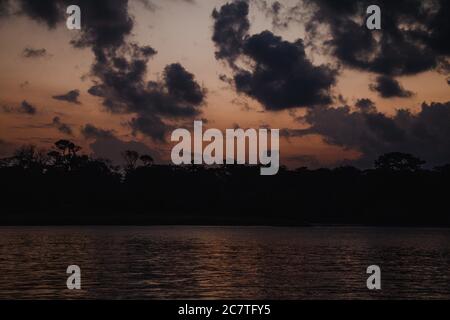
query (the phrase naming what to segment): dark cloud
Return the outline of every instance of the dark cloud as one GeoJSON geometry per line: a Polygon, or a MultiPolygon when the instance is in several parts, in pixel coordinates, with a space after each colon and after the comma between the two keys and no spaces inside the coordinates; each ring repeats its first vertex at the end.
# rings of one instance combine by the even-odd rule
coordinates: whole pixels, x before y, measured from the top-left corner
{"type": "Polygon", "coordinates": [[[5,16],[9,14],[9,1],[7,0],[0,0],[0,17],[3,16],[5,16]]]}
{"type": "Polygon", "coordinates": [[[165,68],[164,75],[164,80],[168,90],[168,93],[177,100],[186,102],[195,105],[202,104],[204,97],[204,92],[200,86],[195,82],[193,74],[186,71],[179,63],[169,65],[165,68]]]}
{"type": "Polygon", "coordinates": [[[37,108],[32,105],[25,100],[20,104],[19,110],[18,108],[19,112],[20,112],[28,114],[33,115],[37,113],[37,108]]]}
{"type": "Polygon", "coordinates": [[[143,4],[146,9],[152,12],[156,11],[158,8],[159,7],[152,2],[153,1],[147,0],[138,0],[139,2],[143,4]]]}
{"type": "Polygon", "coordinates": [[[306,56],[303,43],[300,39],[293,43],[286,41],[268,31],[264,31],[247,39],[244,45],[243,53],[252,59],[255,63],[252,71],[242,70],[235,73],[234,79],[237,90],[254,98],[270,110],[276,110],[300,107],[310,107],[316,105],[325,105],[332,102],[330,91],[336,80],[336,71],[326,66],[314,66],[306,56]]]}
{"type": "Polygon", "coordinates": [[[22,56],[26,58],[38,58],[48,56],[47,50],[45,48],[37,49],[36,49],[28,47],[24,49],[22,53],[22,56]]]}
{"type": "Polygon", "coordinates": [[[280,2],[276,1],[274,2],[270,5],[269,6],[265,0],[260,3],[264,5],[263,10],[266,10],[266,14],[272,17],[272,23],[275,28],[287,28],[289,24],[289,22],[281,18],[281,11],[283,7],[283,6],[280,2]]]}
{"type": "Polygon", "coordinates": [[[359,109],[360,111],[365,113],[370,112],[376,112],[376,107],[375,103],[371,100],[367,98],[361,98],[363,99],[358,99],[355,104],[355,107],[359,109]]]}
{"type": "MultiPolygon", "coordinates": [[[[161,7],[153,2],[155,1],[147,0],[138,0],[139,2],[143,4],[146,9],[152,12],[154,12],[160,8],[161,7]]],[[[182,2],[190,4],[196,4],[196,0],[167,0],[164,2],[170,2],[168,1],[177,2],[182,2]]]]}
{"type": "Polygon", "coordinates": [[[253,110],[253,109],[246,100],[242,99],[235,98],[233,99],[232,99],[231,103],[239,107],[242,111],[246,111],[247,112],[253,110]]]}
{"type": "Polygon", "coordinates": [[[70,5],[78,5],[83,11],[82,19],[83,27],[79,37],[73,41],[74,46],[85,47],[96,46],[97,48],[104,47],[118,47],[123,43],[126,36],[130,34],[133,27],[133,21],[131,17],[128,13],[128,0],[91,1],[89,0],[42,0],[38,1],[30,0],[18,0],[19,7],[21,13],[36,21],[46,24],[50,28],[54,28],[60,23],[64,23],[66,16],[66,8],[70,5]]]}
{"type": "Polygon", "coordinates": [[[17,112],[31,115],[35,115],[37,112],[37,108],[29,103],[25,100],[21,102],[20,106],[16,109],[17,111],[17,112]]]}
{"type": "Polygon", "coordinates": [[[73,135],[72,129],[68,124],[64,123],[61,121],[60,117],[57,116],[53,118],[52,122],[52,126],[56,128],[57,128],[58,131],[67,135],[73,135]]]}
{"type": "Polygon", "coordinates": [[[431,16],[427,22],[429,27],[428,28],[429,33],[423,30],[420,35],[421,39],[437,52],[448,57],[450,53],[450,44],[448,40],[450,37],[450,21],[449,17],[450,9],[450,2],[445,0],[441,0],[437,2],[438,11],[431,16]]]}
{"type": "Polygon", "coordinates": [[[324,107],[309,109],[306,115],[300,119],[304,123],[310,125],[311,128],[295,131],[296,136],[303,136],[309,134],[318,134],[324,137],[325,141],[329,144],[360,151],[363,156],[354,163],[364,166],[370,166],[375,158],[382,154],[390,152],[401,152],[414,154],[422,158],[432,165],[450,162],[450,116],[450,102],[440,103],[422,104],[421,111],[417,113],[413,113],[408,110],[400,109],[391,118],[377,111],[369,113],[358,110],[354,111],[348,106],[344,106],[336,108],[324,107]]]}
{"type": "Polygon", "coordinates": [[[94,62],[90,73],[95,85],[89,89],[89,93],[103,99],[103,105],[108,112],[117,113],[133,114],[134,118],[130,123],[134,133],[140,132],[157,140],[163,141],[173,122],[198,115],[206,94],[195,81],[194,76],[178,64],[167,65],[162,81],[146,81],[147,75],[147,64],[150,58],[156,54],[156,50],[149,46],[141,46],[128,41],[134,26],[134,21],[128,10],[128,0],[93,1],[89,0],[70,0],[46,1],[20,0],[20,5],[22,13],[37,21],[45,23],[49,28],[53,28],[65,18],[65,10],[68,5],[78,5],[83,10],[82,23],[82,29],[71,42],[74,47],[81,48],[90,48],[94,55],[94,62]]]}
{"type": "Polygon", "coordinates": [[[92,12],[88,20],[88,27],[73,44],[78,47],[91,47],[95,56],[95,61],[92,67],[91,75],[96,83],[89,91],[89,93],[102,98],[104,107],[110,112],[119,113],[134,114],[135,116],[130,123],[133,133],[139,132],[156,140],[163,141],[171,127],[169,123],[185,117],[192,117],[200,113],[199,109],[204,99],[204,92],[195,81],[194,76],[178,64],[171,64],[166,67],[161,81],[146,81],[147,73],[147,65],[151,57],[157,53],[151,46],[142,46],[126,41],[133,27],[133,21],[128,11],[127,1],[108,1],[107,6],[101,5],[101,13],[92,12]]]}
{"type": "Polygon", "coordinates": [[[327,25],[331,34],[322,44],[325,48],[329,48],[336,57],[347,66],[363,70],[391,76],[410,75],[436,68],[441,57],[450,55],[450,48],[448,40],[450,36],[450,25],[448,17],[450,10],[449,2],[445,0],[398,0],[394,1],[382,0],[335,1],[331,0],[303,0],[304,10],[310,10],[310,17],[307,24],[307,32],[310,38],[321,39],[320,30],[324,30],[323,25],[327,25]],[[370,5],[377,5],[381,8],[382,26],[382,31],[373,31],[365,28],[365,19],[360,18],[366,16],[365,10],[370,5]]]}
{"type": "Polygon", "coordinates": [[[252,0],[251,2],[255,4],[261,12],[262,11],[269,18],[272,20],[272,27],[275,29],[285,29],[289,27],[291,23],[295,22],[300,23],[301,21],[301,8],[299,4],[288,5],[284,3],[277,1],[272,2],[264,0],[252,0]]]}
{"type": "Polygon", "coordinates": [[[407,98],[412,96],[414,93],[403,88],[397,80],[388,76],[381,75],[377,77],[375,83],[370,85],[370,89],[378,93],[381,97],[386,98],[393,98],[397,97],[402,98],[407,98]]]}
{"type": "Polygon", "coordinates": [[[337,70],[327,65],[315,66],[306,56],[304,42],[300,39],[293,42],[286,41],[267,30],[249,37],[248,32],[249,27],[248,16],[248,3],[242,0],[226,4],[218,10],[214,10],[212,16],[214,20],[214,29],[213,40],[217,46],[216,58],[226,60],[233,70],[233,79],[236,90],[258,100],[267,110],[278,110],[301,107],[312,107],[316,105],[326,105],[332,102],[331,89],[336,83],[337,70]],[[240,58],[251,61],[246,68],[238,67],[237,63],[240,58]]]}
{"type": "Polygon", "coordinates": [[[249,7],[247,1],[234,1],[236,2],[224,4],[219,11],[215,9],[213,10],[212,15],[214,22],[214,29],[212,39],[216,45],[217,49],[215,54],[217,59],[225,59],[232,67],[241,53],[244,40],[248,33],[250,27],[250,23],[248,19],[249,7]]]}
{"type": "Polygon", "coordinates": [[[126,150],[131,150],[139,152],[141,154],[146,154],[151,155],[154,159],[158,158],[158,155],[143,143],[135,141],[124,141],[118,138],[112,130],[107,130],[98,128],[91,124],[88,124],[81,129],[82,135],[87,139],[92,141],[90,145],[93,157],[98,158],[110,159],[115,164],[123,164],[123,159],[121,153],[126,150]]]}
{"type": "Polygon", "coordinates": [[[45,24],[50,28],[55,28],[58,22],[62,21],[65,17],[64,12],[62,7],[63,1],[53,0],[42,0],[38,1],[28,0],[18,0],[20,7],[21,13],[41,23],[45,24]]]}
{"type": "Polygon", "coordinates": [[[124,44],[126,37],[131,34],[134,24],[133,20],[128,11],[128,0],[93,1],[87,0],[81,0],[73,1],[69,0],[70,4],[75,4],[83,8],[83,24],[82,31],[79,37],[71,42],[77,47],[91,47],[94,52],[105,49],[117,48],[124,44]]]}
{"type": "Polygon", "coordinates": [[[95,127],[94,125],[90,124],[86,124],[85,126],[81,128],[81,134],[87,139],[108,139],[114,137],[114,131],[112,130],[107,130],[95,127]]]}
{"type": "Polygon", "coordinates": [[[89,93],[103,98],[103,106],[112,113],[130,113],[136,115],[130,123],[134,134],[139,132],[156,140],[163,141],[168,132],[172,127],[170,123],[186,118],[190,118],[200,114],[200,107],[204,104],[205,93],[195,80],[194,75],[188,72],[178,63],[165,66],[161,81],[146,81],[147,67],[147,61],[157,52],[150,48],[133,45],[122,49],[120,53],[116,52],[112,55],[107,54],[97,60],[93,67],[93,74],[98,80],[98,84],[89,89],[89,93]]]}
{"type": "Polygon", "coordinates": [[[52,96],[53,99],[67,102],[75,104],[81,104],[78,98],[80,94],[79,90],[72,90],[67,93],[62,95],[58,95],[52,96]]]}
{"type": "Polygon", "coordinates": [[[218,79],[227,85],[225,88],[227,89],[230,88],[234,89],[234,78],[232,77],[230,77],[224,74],[219,74],[218,77],[218,79]]]}
{"type": "Polygon", "coordinates": [[[20,105],[16,107],[4,106],[2,106],[3,112],[8,113],[17,113],[22,114],[35,115],[37,112],[37,108],[29,103],[25,100],[23,101],[22,101],[20,105]]]}
{"type": "Polygon", "coordinates": [[[132,120],[128,123],[132,130],[132,134],[135,135],[140,132],[147,136],[151,137],[159,141],[164,141],[167,134],[167,131],[173,129],[169,124],[165,123],[158,117],[150,115],[140,115],[142,116],[132,118],[132,120]]]}
{"type": "Polygon", "coordinates": [[[308,129],[295,129],[287,128],[283,128],[281,129],[280,130],[280,136],[285,138],[289,140],[290,138],[297,137],[301,137],[305,135],[310,133],[308,129]]]}

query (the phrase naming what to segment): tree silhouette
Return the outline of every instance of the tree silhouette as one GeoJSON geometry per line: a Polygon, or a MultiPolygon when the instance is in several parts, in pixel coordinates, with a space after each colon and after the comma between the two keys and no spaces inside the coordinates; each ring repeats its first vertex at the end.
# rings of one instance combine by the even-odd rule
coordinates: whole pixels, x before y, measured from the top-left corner
{"type": "Polygon", "coordinates": [[[137,162],[139,159],[139,153],[135,151],[131,150],[127,150],[122,153],[122,156],[125,162],[125,168],[128,172],[129,171],[136,169],[137,163],[137,162]]]}
{"type": "Polygon", "coordinates": [[[56,148],[60,150],[61,150],[62,154],[64,157],[71,156],[76,156],[77,152],[81,150],[81,147],[76,145],[72,142],[71,141],[62,139],[56,142],[55,143],[56,148]]]}
{"type": "Polygon", "coordinates": [[[14,152],[14,156],[10,160],[10,164],[14,165],[23,169],[41,169],[47,164],[48,158],[43,150],[37,150],[36,146],[30,145],[25,145],[20,147],[14,152]]]}
{"type": "Polygon", "coordinates": [[[154,159],[149,155],[142,155],[141,154],[140,159],[144,164],[145,167],[149,167],[154,164],[154,159]]]}
{"type": "Polygon", "coordinates": [[[56,165],[60,163],[62,163],[62,156],[60,152],[53,150],[48,152],[49,162],[51,159],[52,165],[56,165]]]}
{"type": "Polygon", "coordinates": [[[78,165],[81,159],[77,154],[82,148],[74,143],[68,140],[62,139],[55,142],[54,147],[55,149],[47,153],[47,155],[55,166],[63,168],[67,170],[71,170],[78,165]]]}
{"type": "Polygon", "coordinates": [[[414,172],[420,170],[425,163],[426,162],[410,154],[397,152],[391,152],[393,153],[388,153],[381,156],[375,161],[375,168],[380,170],[397,171],[407,171],[414,172]]]}
{"type": "Polygon", "coordinates": [[[425,162],[412,155],[401,153],[390,153],[377,158],[376,169],[363,170],[349,166],[330,169],[324,168],[312,170],[305,167],[294,170],[281,167],[277,175],[268,177],[259,176],[259,166],[226,165],[216,166],[186,165],[182,166],[164,165],[153,166],[152,156],[129,150],[123,152],[125,163],[122,168],[112,166],[110,162],[79,153],[79,147],[69,140],[58,140],[50,152],[44,153],[33,146],[25,146],[18,149],[11,158],[0,159],[0,193],[2,197],[2,212],[0,216],[0,224],[167,224],[229,224],[288,225],[333,224],[450,226],[450,215],[448,211],[447,191],[450,180],[450,165],[444,165],[433,170],[420,169],[425,162]],[[171,192],[175,186],[179,192],[171,192]]]}

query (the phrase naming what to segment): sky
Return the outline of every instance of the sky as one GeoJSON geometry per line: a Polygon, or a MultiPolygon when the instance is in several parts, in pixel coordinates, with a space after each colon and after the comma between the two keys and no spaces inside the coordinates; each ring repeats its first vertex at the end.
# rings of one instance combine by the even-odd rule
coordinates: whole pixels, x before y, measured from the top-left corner
{"type": "Polygon", "coordinates": [[[272,128],[281,130],[280,151],[281,163],[293,167],[331,167],[345,164],[368,166],[382,153],[397,151],[415,154],[434,166],[450,162],[449,12],[449,2],[444,0],[354,1],[300,0],[284,1],[257,0],[245,1],[188,0],[159,1],[155,0],[65,1],[0,0],[0,156],[6,156],[22,144],[34,144],[42,148],[50,148],[57,139],[68,139],[83,147],[83,152],[119,161],[122,150],[131,149],[150,154],[159,162],[167,162],[173,145],[170,141],[171,130],[181,127],[191,128],[194,120],[203,120],[207,128],[272,128]],[[368,30],[365,25],[366,9],[369,4],[377,4],[381,7],[382,30],[368,30]],[[72,3],[81,7],[81,30],[67,30],[65,8],[72,3]]]}

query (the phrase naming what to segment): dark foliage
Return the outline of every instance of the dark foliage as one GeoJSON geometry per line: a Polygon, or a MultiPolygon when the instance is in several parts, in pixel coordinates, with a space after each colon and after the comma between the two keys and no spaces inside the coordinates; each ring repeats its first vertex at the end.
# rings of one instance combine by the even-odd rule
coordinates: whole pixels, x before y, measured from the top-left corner
{"type": "Polygon", "coordinates": [[[129,151],[123,153],[126,163],[125,169],[111,166],[107,160],[97,160],[80,154],[80,148],[68,140],[59,140],[50,152],[39,151],[33,146],[21,147],[12,158],[0,160],[0,173],[2,203],[1,224],[186,224],[292,225],[335,224],[450,226],[450,217],[446,195],[450,178],[450,165],[428,170],[421,169],[423,162],[411,155],[398,153],[385,154],[376,161],[376,168],[363,171],[353,167],[311,170],[303,167],[293,171],[282,167],[276,176],[260,176],[258,166],[222,166],[216,167],[155,165],[151,156],[129,151]]]}

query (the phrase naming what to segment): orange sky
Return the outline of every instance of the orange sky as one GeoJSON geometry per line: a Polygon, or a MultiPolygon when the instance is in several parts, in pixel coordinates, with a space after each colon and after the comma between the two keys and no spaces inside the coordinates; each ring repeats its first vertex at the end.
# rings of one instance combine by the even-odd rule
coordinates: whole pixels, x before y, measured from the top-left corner
{"type": "MultiPolygon", "coordinates": [[[[151,147],[162,151],[168,159],[170,155],[169,146],[156,143],[141,135],[133,137],[129,128],[123,125],[131,116],[125,115],[113,115],[102,108],[100,99],[86,93],[93,83],[87,75],[94,57],[89,49],[74,49],[69,42],[77,31],[70,31],[62,26],[53,31],[24,17],[14,16],[0,21],[0,106],[16,106],[25,100],[37,107],[39,114],[32,116],[21,114],[0,113],[0,139],[15,144],[31,143],[49,147],[50,141],[62,138],[70,138],[89,151],[89,146],[78,130],[87,123],[92,123],[101,128],[114,130],[122,140],[141,140],[151,147]],[[74,137],[66,137],[54,128],[47,126],[56,115],[73,127],[74,137]],[[62,94],[74,89],[80,90],[81,106],[51,99],[55,95],[62,94]],[[24,58],[21,53],[25,47],[45,48],[49,56],[37,58],[24,58]]],[[[226,1],[206,0],[191,4],[180,1],[159,1],[157,10],[153,12],[144,8],[140,1],[131,1],[131,12],[134,16],[136,24],[133,33],[134,40],[143,45],[149,44],[159,52],[149,63],[149,79],[156,79],[166,64],[180,62],[207,90],[207,100],[202,117],[208,119],[208,126],[222,129],[231,128],[236,124],[243,128],[267,125],[273,128],[301,128],[300,124],[294,120],[289,111],[261,112],[263,108],[251,98],[236,94],[234,90],[218,79],[219,74],[230,74],[229,70],[214,58],[214,45],[211,40],[212,26],[211,11],[226,1]],[[248,103],[250,110],[243,110],[242,106],[232,102],[237,100],[248,103]]],[[[341,94],[351,106],[358,98],[369,98],[376,103],[380,111],[390,114],[397,108],[409,108],[416,111],[422,102],[444,102],[450,100],[450,91],[444,76],[434,72],[427,72],[415,76],[398,78],[404,87],[416,93],[413,97],[404,99],[382,99],[368,88],[376,75],[344,69],[334,90],[336,95],[341,94]]],[[[342,150],[338,147],[326,145],[318,135],[280,141],[281,162],[292,165],[302,165],[289,159],[304,155],[317,157],[322,165],[332,165],[337,159],[354,158],[359,154],[356,150],[342,150]]],[[[273,30],[270,22],[264,15],[253,8],[250,15],[252,24],[251,33],[269,29],[289,40],[304,36],[301,25],[294,25],[287,30],[273,30]]],[[[313,56],[316,63],[327,61],[327,57],[313,56]]],[[[295,115],[301,115],[304,111],[298,108],[295,115]]]]}

